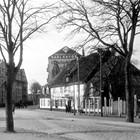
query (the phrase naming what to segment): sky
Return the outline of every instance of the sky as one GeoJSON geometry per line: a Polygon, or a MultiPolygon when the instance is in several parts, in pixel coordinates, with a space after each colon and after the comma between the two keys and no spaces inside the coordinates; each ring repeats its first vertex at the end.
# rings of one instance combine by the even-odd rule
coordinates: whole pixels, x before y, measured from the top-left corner
{"type": "MultiPolygon", "coordinates": [[[[67,39],[66,41],[66,36],[69,31],[59,32],[55,31],[55,29],[52,29],[52,30],[46,33],[39,33],[34,36],[30,39],[25,42],[25,44],[23,54],[23,63],[21,67],[25,69],[25,71],[29,86],[30,88],[31,83],[33,83],[35,81],[39,82],[41,85],[45,85],[47,82],[47,73],[48,61],[48,57],[59,50],[65,46],[71,47],[75,46],[78,42],[80,42],[81,37],[77,36],[73,39],[67,39]]],[[[140,43],[139,38],[136,38],[136,42],[134,46],[134,58],[138,60],[140,62],[140,43]]],[[[139,63],[138,67],[140,68],[140,63],[139,63]]],[[[54,1],[56,0],[51,0],[54,1]]],[[[42,0],[41,1],[42,3],[42,0]]]]}

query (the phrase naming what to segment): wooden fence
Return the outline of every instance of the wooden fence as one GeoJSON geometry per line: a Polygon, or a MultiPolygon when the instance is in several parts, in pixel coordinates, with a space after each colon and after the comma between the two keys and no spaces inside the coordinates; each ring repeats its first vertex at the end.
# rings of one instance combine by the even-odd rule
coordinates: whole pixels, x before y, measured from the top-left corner
{"type": "MultiPolygon", "coordinates": [[[[105,96],[104,101],[104,106],[102,107],[103,115],[106,116],[113,115],[121,117],[121,116],[126,114],[126,101],[121,100],[119,96],[117,101],[113,101],[113,99],[109,99],[109,103],[107,105],[107,100],[105,96]]],[[[100,100],[99,98],[97,105],[97,107],[93,106],[92,109],[90,105],[90,100],[86,101],[88,102],[88,106],[86,103],[85,108],[85,113],[90,115],[91,113],[93,114],[100,115],[101,110],[100,107],[100,100]]],[[[137,115],[137,100],[135,95],[134,97],[134,114],[136,118],[137,115]]]]}

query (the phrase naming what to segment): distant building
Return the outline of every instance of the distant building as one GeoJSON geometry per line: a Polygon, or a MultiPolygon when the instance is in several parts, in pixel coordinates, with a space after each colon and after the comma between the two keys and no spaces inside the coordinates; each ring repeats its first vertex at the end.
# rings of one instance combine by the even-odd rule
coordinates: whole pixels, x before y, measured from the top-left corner
{"type": "Polygon", "coordinates": [[[4,104],[5,102],[5,89],[3,85],[4,81],[6,81],[6,68],[3,60],[0,60],[0,104],[4,104]]]}
{"type": "Polygon", "coordinates": [[[63,67],[65,67],[69,61],[70,62],[72,60],[76,59],[76,57],[81,57],[81,55],[75,51],[66,46],[64,47],[55,53],[48,57],[48,69],[47,67],[48,77],[47,82],[50,82],[58,73],[62,71],[63,67]]]}
{"type": "Polygon", "coordinates": [[[13,90],[14,99],[16,103],[19,103],[20,101],[25,102],[28,100],[28,89],[27,91],[28,87],[28,84],[26,76],[25,71],[24,69],[20,69],[16,76],[16,79],[14,83],[13,90]]]}
{"type": "MultiPolygon", "coordinates": [[[[24,69],[20,69],[16,76],[16,79],[13,86],[13,95],[15,103],[24,102],[28,100],[28,84],[26,76],[25,71],[24,69]]],[[[6,71],[7,73],[6,67],[3,60],[0,60],[0,105],[4,105],[5,103],[5,93],[6,91],[5,92],[6,76],[6,71]]]]}

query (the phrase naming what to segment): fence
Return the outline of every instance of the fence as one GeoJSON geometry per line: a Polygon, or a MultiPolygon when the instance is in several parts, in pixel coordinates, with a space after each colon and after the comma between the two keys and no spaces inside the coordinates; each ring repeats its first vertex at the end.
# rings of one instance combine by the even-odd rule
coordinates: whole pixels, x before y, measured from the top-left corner
{"type": "MultiPolygon", "coordinates": [[[[103,115],[105,116],[114,115],[121,117],[121,116],[126,114],[126,101],[121,100],[119,96],[117,101],[113,101],[113,99],[109,99],[109,101],[108,101],[107,100],[105,96],[104,98],[104,106],[102,106],[103,115]],[[109,102],[110,103],[108,103],[106,102],[109,102]]],[[[90,104],[90,100],[88,100],[88,105],[85,106],[85,113],[90,115],[92,113],[98,115],[100,115],[100,110],[101,112],[100,107],[100,102],[98,99],[98,105],[96,109],[94,105],[91,109],[91,106],[89,104],[90,104]]],[[[134,98],[134,115],[137,116],[137,100],[135,95],[134,98]]]]}
{"type": "Polygon", "coordinates": [[[109,99],[109,106],[107,106],[107,102],[105,97],[104,99],[103,113],[105,116],[112,115],[116,115],[120,116],[126,114],[126,101],[120,100],[120,99],[119,97],[117,101],[115,101],[111,100],[113,99],[109,99]]]}

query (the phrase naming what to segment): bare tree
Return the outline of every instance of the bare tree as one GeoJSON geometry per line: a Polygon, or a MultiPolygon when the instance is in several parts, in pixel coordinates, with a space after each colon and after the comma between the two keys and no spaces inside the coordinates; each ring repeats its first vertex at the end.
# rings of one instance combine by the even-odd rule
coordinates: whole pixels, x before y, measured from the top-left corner
{"type": "Polygon", "coordinates": [[[42,6],[38,6],[38,5],[34,3],[33,4],[31,3],[36,1],[26,0],[1,0],[0,5],[0,50],[6,65],[7,71],[6,91],[6,130],[10,132],[14,132],[14,126],[12,110],[12,100],[14,100],[12,94],[13,83],[14,83],[16,75],[20,68],[23,60],[23,48],[24,44],[22,44],[36,32],[39,32],[45,29],[45,25],[49,23],[54,17],[52,13],[50,15],[52,5],[43,4],[42,6]],[[17,63],[16,64],[14,59],[16,55],[19,58],[17,63]]]}
{"type": "Polygon", "coordinates": [[[125,61],[125,88],[127,107],[127,112],[126,121],[130,122],[134,122],[134,97],[131,88],[131,76],[130,65],[131,57],[133,52],[135,37],[137,35],[139,35],[140,18],[140,0],[90,0],[86,1],[82,0],[74,0],[76,1],[68,0],[60,0],[60,4],[58,12],[64,13],[58,18],[60,18],[60,22],[58,22],[58,28],[61,29],[69,28],[69,26],[71,30],[70,34],[74,35],[78,33],[82,33],[88,36],[83,41],[83,45],[89,44],[91,45],[92,43],[92,49],[101,45],[105,47],[113,48],[115,50],[121,55],[124,57],[125,61]]]}
{"type": "Polygon", "coordinates": [[[36,81],[32,83],[30,87],[30,90],[32,94],[37,94],[39,90],[40,92],[41,89],[41,84],[40,86],[39,82],[36,82],[36,81]]]}

